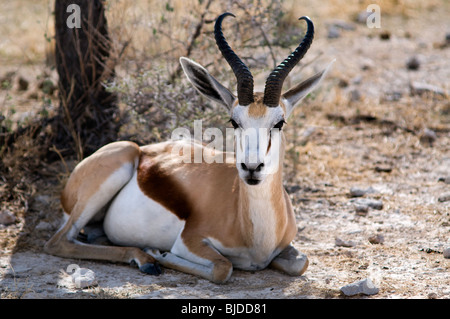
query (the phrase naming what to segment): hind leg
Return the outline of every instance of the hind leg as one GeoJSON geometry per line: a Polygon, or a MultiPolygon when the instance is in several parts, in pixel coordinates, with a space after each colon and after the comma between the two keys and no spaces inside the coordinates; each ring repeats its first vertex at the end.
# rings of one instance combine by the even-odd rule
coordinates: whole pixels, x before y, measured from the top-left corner
{"type": "MultiPolygon", "coordinates": [[[[146,273],[154,275],[159,275],[161,271],[154,258],[137,247],[126,247],[108,246],[87,244],[79,241],[76,238],[80,230],[85,225],[77,223],[72,214],[67,221],[59,231],[45,244],[44,249],[47,253],[58,256],[68,258],[73,258],[99,260],[136,264],[140,270],[146,273]]],[[[89,211],[85,210],[79,215],[89,215],[89,211]]],[[[73,213],[76,213],[79,208],[75,205],[73,213]]],[[[87,219],[85,216],[83,219],[87,219]]]]}
{"type": "Polygon", "coordinates": [[[136,247],[117,247],[85,244],[76,239],[80,230],[90,222],[114,197],[132,177],[136,168],[140,150],[135,143],[119,142],[110,144],[102,148],[91,156],[82,161],[74,170],[62,194],[62,203],[65,210],[70,213],[68,220],[46,244],[44,249],[47,253],[63,257],[72,258],[103,260],[115,262],[136,263],[141,271],[156,275],[161,273],[159,266],[155,264],[155,259],[136,247]]]}

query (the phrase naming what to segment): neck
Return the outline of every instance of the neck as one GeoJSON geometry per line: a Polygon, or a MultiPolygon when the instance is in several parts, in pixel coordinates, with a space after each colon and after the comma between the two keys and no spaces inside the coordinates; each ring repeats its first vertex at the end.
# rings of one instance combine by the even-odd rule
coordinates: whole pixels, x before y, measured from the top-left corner
{"type": "Polygon", "coordinates": [[[276,246],[278,239],[277,230],[286,223],[286,212],[287,208],[285,200],[284,191],[282,184],[282,161],[280,160],[278,169],[274,174],[268,175],[259,185],[249,185],[239,179],[240,192],[239,209],[242,228],[245,236],[248,236],[247,241],[249,246],[260,245],[268,247],[276,246]]]}

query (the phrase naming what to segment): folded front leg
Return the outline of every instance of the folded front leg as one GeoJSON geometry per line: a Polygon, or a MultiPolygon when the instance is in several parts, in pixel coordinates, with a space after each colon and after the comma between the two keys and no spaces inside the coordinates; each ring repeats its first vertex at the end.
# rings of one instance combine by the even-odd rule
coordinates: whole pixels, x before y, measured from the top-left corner
{"type": "Polygon", "coordinates": [[[161,253],[157,250],[153,249],[144,250],[154,258],[164,267],[199,276],[215,283],[224,283],[230,278],[233,268],[232,263],[204,240],[200,237],[195,237],[184,240],[179,236],[172,249],[171,252],[167,252],[161,253]]]}

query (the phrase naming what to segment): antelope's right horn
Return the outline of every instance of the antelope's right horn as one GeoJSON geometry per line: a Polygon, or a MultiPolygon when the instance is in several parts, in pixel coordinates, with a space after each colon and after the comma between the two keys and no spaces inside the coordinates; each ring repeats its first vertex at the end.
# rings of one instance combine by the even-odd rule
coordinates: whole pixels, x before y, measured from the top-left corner
{"type": "Polygon", "coordinates": [[[231,67],[237,79],[237,88],[238,100],[240,105],[246,106],[254,102],[253,91],[254,84],[253,81],[253,77],[249,69],[235,53],[228,44],[222,32],[222,27],[221,27],[223,19],[227,16],[231,16],[236,17],[231,13],[226,12],[219,16],[216,21],[214,29],[214,33],[217,46],[228,63],[231,67]]]}

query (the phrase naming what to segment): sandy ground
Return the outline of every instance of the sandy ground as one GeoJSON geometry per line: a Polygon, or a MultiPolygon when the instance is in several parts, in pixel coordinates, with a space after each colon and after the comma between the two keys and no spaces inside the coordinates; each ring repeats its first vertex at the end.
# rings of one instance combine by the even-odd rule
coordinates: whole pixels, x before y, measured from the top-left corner
{"type": "MultiPolygon", "coordinates": [[[[301,187],[292,196],[296,209],[299,232],[293,245],[309,255],[310,265],[305,275],[297,278],[290,277],[273,270],[254,272],[234,271],[230,281],[223,285],[215,285],[203,279],[166,269],[162,276],[154,277],[142,274],[138,270],[126,265],[65,259],[46,255],[36,248],[0,257],[0,274],[3,296],[25,298],[329,298],[342,297],[338,288],[360,279],[370,278],[381,292],[369,298],[450,298],[450,260],[443,258],[442,250],[449,245],[449,202],[438,202],[437,196],[450,190],[450,186],[438,181],[439,177],[448,172],[450,157],[440,158],[422,153],[414,162],[405,161],[414,170],[419,166],[423,172],[405,179],[405,183],[398,183],[398,179],[404,177],[402,173],[378,173],[378,182],[363,185],[359,182],[356,186],[372,187],[374,192],[365,196],[383,201],[383,208],[379,210],[370,208],[365,216],[358,215],[355,211],[353,199],[347,196],[349,189],[340,185],[316,183],[315,188],[301,187]],[[72,263],[95,271],[98,287],[77,290],[66,271],[72,263]],[[368,238],[374,235],[382,235],[385,241],[380,244],[371,244],[368,238]],[[336,237],[350,243],[352,247],[336,246],[336,237]]],[[[55,227],[38,221],[33,236],[41,243],[55,227]]],[[[349,150],[353,145],[349,140],[347,145],[340,146],[349,150]]],[[[404,168],[395,166],[396,171],[404,168]]],[[[359,152],[364,153],[364,146],[359,152]]],[[[46,201],[45,197],[38,200],[46,201]]]]}
{"type": "Polygon", "coordinates": [[[327,39],[327,26],[333,23],[332,19],[324,21],[308,56],[314,57],[321,53],[321,58],[306,69],[320,68],[333,58],[338,59],[333,70],[321,89],[319,98],[306,100],[304,108],[299,108],[285,131],[291,142],[286,158],[286,187],[294,204],[299,231],[293,245],[308,255],[310,262],[307,272],[302,277],[290,277],[270,269],[257,272],[234,271],[230,281],[223,285],[216,285],[202,279],[168,269],[159,277],[145,275],[129,265],[59,258],[43,254],[42,245],[59,226],[61,213],[57,196],[62,186],[56,172],[63,172],[62,165],[48,168],[56,177],[36,182],[36,186],[27,208],[16,214],[16,222],[8,226],[0,225],[1,254],[0,259],[0,298],[295,298],[344,298],[339,290],[342,286],[369,277],[380,290],[378,294],[370,296],[359,295],[352,298],[450,298],[450,260],[443,257],[443,249],[450,247],[450,201],[444,196],[450,193],[450,185],[444,181],[450,176],[450,106],[448,97],[429,93],[419,96],[413,94],[409,85],[415,81],[430,84],[450,91],[450,45],[445,46],[445,36],[450,30],[448,22],[448,6],[427,11],[423,16],[404,20],[394,17],[384,20],[382,30],[372,30],[352,21],[355,30],[340,30],[339,38],[327,39]],[[95,288],[77,289],[66,271],[71,263],[94,270],[98,284],[95,288]],[[382,209],[369,208],[367,212],[356,212],[355,205],[358,199],[349,194],[354,186],[368,191],[362,198],[382,201],[382,209]],[[419,60],[420,66],[416,71],[408,70],[405,65],[413,55],[419,60]],[[380,235],[381,242],[375,242],[369,238],[380,235]],[[389,32],[389,39],[383,39],[382,32],[389,32]],[[339,243],[339,239],[347,243],[346,248],[339,243]]]}

